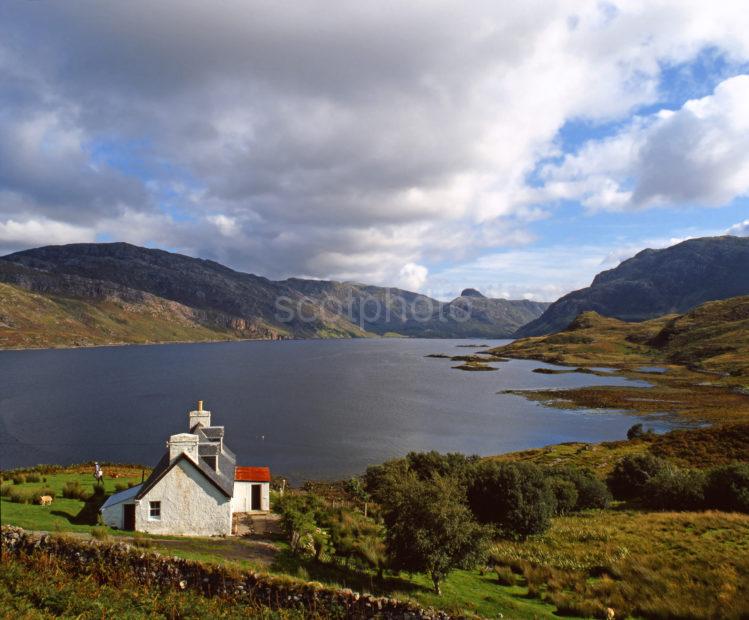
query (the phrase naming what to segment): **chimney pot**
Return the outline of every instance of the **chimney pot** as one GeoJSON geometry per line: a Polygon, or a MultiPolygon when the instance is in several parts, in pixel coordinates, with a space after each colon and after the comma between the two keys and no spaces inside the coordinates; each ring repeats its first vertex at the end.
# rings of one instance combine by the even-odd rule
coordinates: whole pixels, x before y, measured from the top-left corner
{"type": "Polygon", "coordinates": [[[200,400],[198,402],[198,411],[201,412],[203,411],[203,402],[204,401],[200,400]]]}

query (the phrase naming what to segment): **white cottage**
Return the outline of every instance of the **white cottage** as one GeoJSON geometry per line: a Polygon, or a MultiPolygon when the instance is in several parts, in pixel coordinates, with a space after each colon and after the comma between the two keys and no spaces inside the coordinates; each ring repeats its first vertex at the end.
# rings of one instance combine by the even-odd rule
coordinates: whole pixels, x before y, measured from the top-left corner
{"type": "Polygon", "coordinates": [[[224,426],[211,426],[211,413],[203,408],[200,400],[197,410],[189,412],[189,432],[172,435],[167,442],[167,451],[144,483],[109,497],[101,507],[103,522],[112,527],[158,534],[204,536],[231,535],[233,513],[268,512],[270,500],[270,470],[266,467],[236,467],[236,457],[224,443],[224,426]]]}

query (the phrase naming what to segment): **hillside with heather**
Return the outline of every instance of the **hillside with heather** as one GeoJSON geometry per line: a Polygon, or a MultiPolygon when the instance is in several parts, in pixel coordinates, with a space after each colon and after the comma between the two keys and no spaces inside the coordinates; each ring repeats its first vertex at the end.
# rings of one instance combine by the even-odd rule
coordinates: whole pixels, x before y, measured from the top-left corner
{"type": "Polygon", "coordinates": [[[0,258],[0,282],[4,287],[0,303],[0,347],[86,346],[95,344],[248,339],[364,337],[387,334],[417,337],[508,337],[520,326],[538,317],[549,304],[521,300],[489,299],[482,296],[459,297],[447,303],[404,290],[329,281],[294,279],[277,281],[233,270],[215,262],[123,243],[52,246],[23,251],[0,258]]]}

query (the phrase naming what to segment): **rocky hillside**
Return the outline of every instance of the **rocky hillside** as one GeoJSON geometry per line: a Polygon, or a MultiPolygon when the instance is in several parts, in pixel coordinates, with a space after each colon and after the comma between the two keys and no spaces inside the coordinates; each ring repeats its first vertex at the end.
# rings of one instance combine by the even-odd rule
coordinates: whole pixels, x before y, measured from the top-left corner
{"type": "Polygon", "coordinates": [[[282,283],[306,296],[332,312],[341,312],[353,322],[369,332],[377,334],[395,333],[415,337],[471,337],[508,338],[521,326],[538,317],[548,307],[548,303],[523,300],[512,300],[487,298],[474,289],[465,289],[460,296],[449,302],[441,302],[420,294],[398,289],[339,282],[290,279],[282,283]]]}
{"type": "Polygon", "coordinates": [[[749,294],[749,237],[722,236],[688,240],[668,248],[659,250],[646,249],[616,267],[598,274],[589,287],[568,294],[556,301],[538,318],[526,324],[516,332],[515,337],[537,336],[558,331],[565,328],[580,313],[590,311],[627,321],[639,321],[673,313],[684,313],[704,302],[749,294]]]}
{"type": "Polygon", "coordinates": [[[233,270],[215,262],[121,243],[50,246],[20,252],[0,258],[0,283],[4,284],[0,301],[0,346],[48,346],[131,342],[251,338],[308,337],[357,337],[394,332],[402,335],[432,337],[506,337],[524,323],[539,316],[547,305],[524,301],[494,300],[472,295],[445,303],[408,291],[346,283],[292,279],[280,282],[233,270]]]}

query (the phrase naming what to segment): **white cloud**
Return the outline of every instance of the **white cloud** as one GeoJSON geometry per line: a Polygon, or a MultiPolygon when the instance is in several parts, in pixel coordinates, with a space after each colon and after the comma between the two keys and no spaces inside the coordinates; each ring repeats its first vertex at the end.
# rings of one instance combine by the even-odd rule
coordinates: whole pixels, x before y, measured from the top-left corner
{"type": "MultiPolygon", "coordinates": [[[[639,119],[611,139],[590,145],[546,175],[546,188],[528,187],[527,176],[544,158],[560,156],[557,132],[567,121],[622,122],[639,106],[657,103],[663,68],[691,61],[704,49],[715,49],[729,67],[749,61],[749,15],[743,2],[664,0],[530,2],[352,3],[250,3],[227,0],[217,8],[199,0],[82,2],[0,4],[0,221],[53,221],[115,239],[151,244],[211,258],[273,277],[303,275],[389,284],[403,281],[447,292],[474,267],[484,274],[487,285],[517,295],[553,295],[539,275],[523,274],[527,285],[500,286],[504,271],[493,278],[478,256],[484,252],[524,259],[513,250],[534,240],[529,223],[550,216],[551,209],[537,206],[547,198],[581,198],[592,212],[684,200],[717,204],[745,190],[744,169],[727,161],[746,162],[742,82],[728,81],[709,98],[690,103],[673,113],[639,119]],[[437,285],[434,264],[466,264],[450,273],[457,279],[437,285]],[[651,179],[652,159],[666,156],[673,165],[651,179]],[[690,139],[701,148],[692,154],[690,139]]],[[[17,243],[49,243],[62,238],[52,227],[44,240],[29,236],[17,243]]],[[[563,280],[561,289],[578,284],[582,271],[563,280]]]]}
{"type": "Polygon", "coordinates": [[[591,210],[623,210],[665,205],[723,206],[735,198],[749,195],[749,75],[739,75],[721,82],[713,94],[700,99],[687,101],[678,111],[663,110],[648,117],[638,118],[612,137],[588,143],[578,153],[565,156],[561,164],[546,165],[542,172],[548,197],[580,200],[591,210]]]}
{"type": "Polygon", "coordinates": [[[413,263],[408,263],[401,268],[399,272],[399,283],[400,287],[409,290],[420,291],[427,278],[428,273],[428,269],[424,266],[413,263]]]}
{"type": "Polygon", "coordinates": [[[727,230],[725,234],[729,235],[738,236],[749,236],[749,218],[732,226],[727,230]]]}
{"type": "Polygon", "coordinates": [[[238,233],[238,227],[236,218],[226,216],[222,214],[208,216],[206,219],[217,228],[222,235],[229,237],[238,233]]]}
{"type": "Polygon", "coordinates": [[[0,221],[0,248],[4,248],[9,251],[17,247],[72,243],[79,242],[90,242],[95,240],[95,231],[90,228],[75,226],[65,223],[41,218],[22,221],[10,219],[6,221],[0,221]]]}

